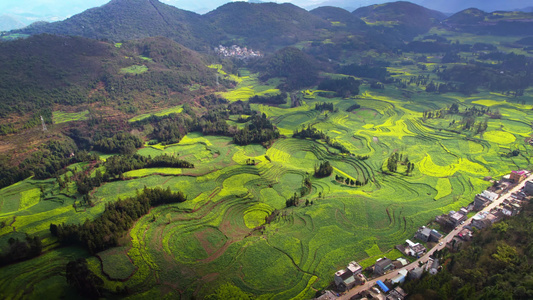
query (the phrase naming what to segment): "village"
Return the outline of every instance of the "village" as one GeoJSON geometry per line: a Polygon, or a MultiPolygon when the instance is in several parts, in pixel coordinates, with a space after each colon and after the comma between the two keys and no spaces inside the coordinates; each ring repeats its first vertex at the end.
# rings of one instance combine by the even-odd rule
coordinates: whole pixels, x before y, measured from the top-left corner
{"type": "Polygon", "coordinates": [[[449,232],[446,236],[436,230],[425,226],[420,227],[414,236],[414,241],[406,240],[404,244],[395,246],[406,258],[402,257],[394,260],[384,257],[378,259],[374,265],[368,268],[364,269],[355,261],[350,262],[346,268],[338,271],[334,275],[334,284],[320,296],[314,299],[320,300],[343,299],[366,299],[403,300],[408,294],[399,286],[407,280],[418,279],[426,272],[432,275],[437,274],[441,268],[438,253],[445,248],[451,251],[457,251],[466,246],[466,242],[470,241],[476,232],[508,217],[513,217],[520,213],[523,203],[530,200],[533,195],[533,178],[530,172],[525,170],[513,171],[498,181],[488,178],[484,179],[493,183],[488,189],[475,196],[473,202],[457,211],[453,211],[436,217],[432,225],[439,226],[442,231],[449,232]]]}
{"type": "Polygon", "coordinates": [[[230,57],[240,59],[248,59],[252,58],[261,57],[264,55],[258,51],[255,51],[246,47],[242,47],[242,48],[236,45],[233,45],[229,47],[225,47],[221,45],[218,45],[220,46],[214,48],[215,53],[216,53],[221,56],[226,57],[230,57]]]}

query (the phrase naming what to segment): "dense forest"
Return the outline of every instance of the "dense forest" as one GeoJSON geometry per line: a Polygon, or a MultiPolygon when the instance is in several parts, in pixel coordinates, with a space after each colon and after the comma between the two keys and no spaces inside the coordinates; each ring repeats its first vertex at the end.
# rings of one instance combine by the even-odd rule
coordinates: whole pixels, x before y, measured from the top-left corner
{"type": "Polygon", "coordinates": [[[295,90],[304,87],[314,85],[318,80],[319,71],[323,68],[322,64],[317,61],[313,58],[297,48],[291,47],[287,47],[277,51],[272,55],[258,62],[254,65],[254,69],[260,71],[262,75],[262,79],[266,80],[270,78],[280,77],[285,78],[285,81],[279,88],[286,91],[295,90]]]}

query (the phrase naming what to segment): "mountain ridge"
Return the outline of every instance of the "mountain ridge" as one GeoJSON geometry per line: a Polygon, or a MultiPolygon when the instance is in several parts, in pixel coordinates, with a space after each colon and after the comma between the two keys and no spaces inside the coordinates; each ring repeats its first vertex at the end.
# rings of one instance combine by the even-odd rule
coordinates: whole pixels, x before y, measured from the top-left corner
{"type": "Polygon", "coordinates": [[[164,36],[172,39],[190,48],[200,50],[206,43],[204,36],[209,38],[215,31],[209,29],[198,14],[167,5],[156,0],[113,0],[105,5],[87,10],[62,21],[28,27],[14,32],[26,34],[37,34],[42,33],[83,36],[88,38],[109,40],[117,42],[134,39],[145,38],[151,36],[164,36]],[[196,26],[191,26],[192,22],[196,26]]]}

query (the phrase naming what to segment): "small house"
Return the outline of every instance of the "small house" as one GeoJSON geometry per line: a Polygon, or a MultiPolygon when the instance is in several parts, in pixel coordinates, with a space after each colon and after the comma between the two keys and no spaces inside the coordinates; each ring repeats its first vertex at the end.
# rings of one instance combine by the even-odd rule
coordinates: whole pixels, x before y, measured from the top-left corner
{"type": "Polygon", "coordinates": [[[477,213],[472,219],[472,223],[471,221],[472,226],[480,230],[485,228],[489,226],[492,223],[486,219],[486,215],[485,214],[481,214],[477,213]]]}
{"type": "Polygon", "coordinates": [[[393,285],[396,284],[400,284],[404,282],[406,277],[407,277],[408,271],[404,269],[400,270],[398,275],[390,280],[393,285]]]}
{"type": "Polygon", "coordinates": [[[423,273],[423,269],[421,267],[417,267],[408,272],[408,278],[410,279],[420,279],[423,273]]]}
{"type": "Polygon", "coordinates": [[[442,237],[443,235],[438,232],[437,230],[433,229],[432,229],[430,233],[430,241],[434,242],[438,242],[442,237]]]}
{"type": "Polygon", "coordinates": [[[533,195],[533,181],[527,181],[524,187],[524,192],[525,194],[530,196],[533,195]]]}
{"type": "Polygon", "coordinates": [[[479,211],[481,210],[491,203],[492,201],[480,194],[477,194],[474,199],[474,210],[479,211]]]}
{"type": "Polygon", "coordinates": [[[430,239],[431,233],[431,229],[423,226],[417,232],[415,236],[415,238],[416,238],[424,242],[428,242],[430,239]]]}
{"type": "Polygon", "coordinates": [[[523,170],[519,170],[521,171],[512,171],[510,175],[510,180],[514,182],[515,183],[519,183],[523,181],[528,175],[527,171],[523,170]]]}
{"type": "Polygon", "coordinates": [[[460,212],[450,212],[449,216],[451,223],[452,226],[455,227],[461,224],[461,222],[465,221],[467,219],[467,215],[460,212]]]}
{"type": "Polygon", "coordinates": [[[438,272],[439,263],[439,259],[434,259],[430,267],[429,268],[429,273],[432,275],[436,275],[438,272]]]}
{"type": "Polygon", "coordinates": [[[422,245],[418,243],[415,243],[409,240],[406,240],[406,242],[408,246],[406,247],[405,248],[405,253],[413,257],[418,257],[422,255],[422,254],[426,252],[426,248],[422,245]]]}
{"type": "Polygon", "coordinates": [[[336,272],[334,277],[334,281],[337,287],[341,290],[347,290],[352,288],[360,282],[354,277],[362,272],[362,267],[354,261],[349,263],[346,269],[340,270],[336,272]]]}
{"type": "Polygon", "coordinates": [[[378,260],[374,266],[374,273],[378,275],[382,275],[393,268],[393,265],[391,260],[387,258],[382,258],[378,260]]]}
{"type": "Polygon", "coordinates": [[[330,290],[326,290],[320,297],[314,299],[317,300],[332,300],[337,299],[336,295],[331,291],[330,290]]]}
{"type": "Polygon", "coordinates": [[[390,291],[390,292],[386,299],[389,300],[404,300],[407,296],[407,294],[401,287],[397,286],[397,287],[390,291]]]}

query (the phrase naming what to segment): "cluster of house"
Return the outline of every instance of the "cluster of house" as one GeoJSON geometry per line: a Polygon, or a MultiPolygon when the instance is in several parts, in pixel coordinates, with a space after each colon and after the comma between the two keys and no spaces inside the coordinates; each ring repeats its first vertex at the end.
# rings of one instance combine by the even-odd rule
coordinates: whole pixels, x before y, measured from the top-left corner
{"type": "MultiPolygon", "coordinates": [[[[351,299],[359,299],[363,300],[368,299],[373,299],[396,300],[402,300],[406,298],[407,294],[402,288],[398,286],[393,289],[392,290],[385,286],[383,288],[380,284],[384,284],[378,280],[378,285],[382,291],[387,290],[387,292],[382,292],[375,287],[369,290],[361,292],[361,293],[352,297],[351,299]],[[384,293],[388,293],[385,296],[384,293]]],[[[333,292],[328,289],[325,293],[318,298],[314,298],[317,300],[332,300],[337,299],[337,295],[333,292]]]]}
{"type": "Polygon", "coordinates": [[[232,45],[231,47],[225,47],[221,45],[218,45],[220,46],[214,48],[214,51],[219,55],[226,57],[233,57],[239,59],[246,59],[256,57],[261,57],[264,55],[259,52],[260,51],[255,51],[246,47],[242,47],[242,48],[236,45],[232,45]]]}
{"type": "MultiPolygon", "coordinates": [[[[528,196],[533,196],[533,181],[526,182],[522,191],[514,193],[508,198],[504,200],[500,206],[493,209],[489,212],[479,212],[472,219],[471,223],[466,225],[445,246],[452,250],[457,250],[463,242],[471,240],[474,228],[481,230],[499,221],[506,216],[515,216],[521,211],[522,203],[528,196]]],[[[499,198],[501,194],[525,180],[530,174],[527,170],[515,171],[505,177],[500,181],[495,181],[492,187],[475,196],[474,201],[467,207],[463,207],[458,211],[453,211],[436,217],[436,221],[444,228],[452,229],[463,224],[468,218],[468,213],[472,211],[480,211],[495,200],[499,198]]],[[[392,289],[393,286],[404,282],[406,278],[413,279],[419,279],[425,271],[433,275],[437,274],[440,267],[439,259],[430,258],[425,264],[408,271],[402,268],[408,265],[408,261],[402,258],[393,261],[388,258],[382,258],[377,260],[373,268],[373,276],[378,277],[394,269],[401,269],[397,276],[385,282],[377,281],[377,284],[383,293],[381,299],[403,299],[407,296],[401,288],[392,289]]],[[[355,262],[351,262],[346,269],[340,270],[335,273],[335,285],[340,292],[344,291],[365,283],[366,279],[362,273],[362,267],[355,262]]],[[[424,245],[407,240],[405,244],[395,246],[399,251],[408,256],[419,258],[427,251],[424,245]]],[[[423,226],[418,229],[414,237],[423,242],[439,242],[443,235],[436,230],[423,226]]],[[[328,291],[317,299],[324,300],[335,299],[333,292],[328,291]]],[[[364,292],[372,294],[372,290],[377,294],[381,293],[376,287],[364,292]]],[[[356,295],[361,296],[365,297],[364,293],[356,295]]]]}
{"type": "MultiPolygon", "coordinates": [[[[401,287],[391,288],[396,284],[404,282],[408,272],[405,269],[399,272],[400,274],[391,280],[385,283],[381,281],[376,281],[379,289],[375,287],[353,297],[358,299],[379,298],[389,300],[403,300],[407,295],[401,287]]],[[[334,280],[337,290],[341,292],[348,290],[358,285],[363,285],[367,280],[362,273],[363,269],[356,261],[351,261],[345,269],[337,271],[334,276],[334,280]]],[[[401,268],[409,264],[409,262],[403,258],[393,261],[387,258],[382,258],[377,260],[374,266],[374,274],[377,276],[383,275],[388,271],[397,268],[401,268]]],[[[315,299],[320,300],[332,300],[337,298],[337,295],[332,291],[328,290],[319,297],[315,299]]]]}
{"type": "MultiPolygon", "coordinates": [[[[396,249],[406,255],[418,258],[422,256],[427,250],[424,245],[419,243],[415,243],[410,240],[406,240],[406,243],[402,245],[397,245],[396,249]]],[[[442,234],[437,231],[438,230],[428,228],[424,226],[420,227],[415,235],[415,238],[424,242],[438,242],[442,238],[442,234]]]]}

